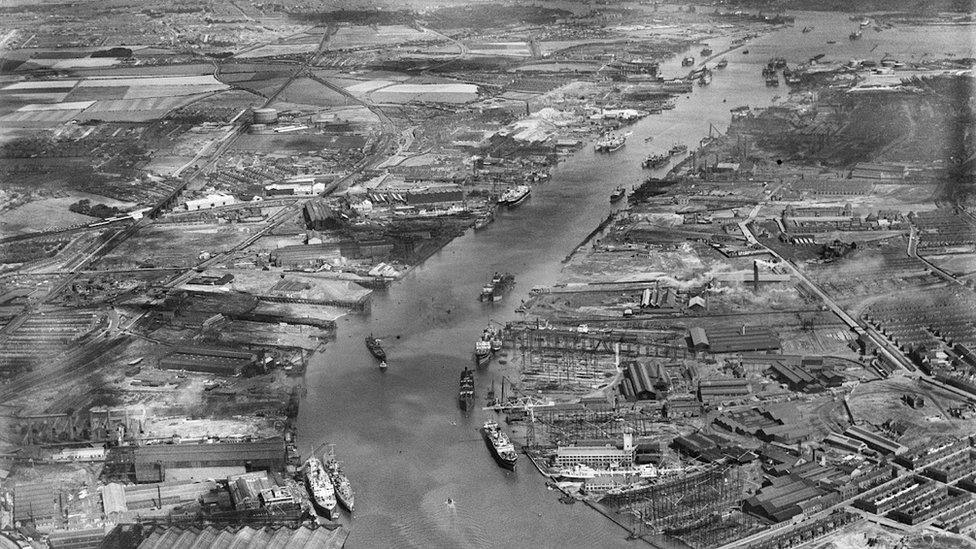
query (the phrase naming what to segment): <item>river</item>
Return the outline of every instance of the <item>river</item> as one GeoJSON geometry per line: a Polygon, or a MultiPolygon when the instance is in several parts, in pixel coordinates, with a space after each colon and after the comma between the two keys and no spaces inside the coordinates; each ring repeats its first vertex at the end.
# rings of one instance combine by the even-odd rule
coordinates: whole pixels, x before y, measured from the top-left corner
{"type": "MultiPolygon", "coordinates": [[[[609,213],[608,194],[618,185],[635,186],[649,173],[639,168],[641,157],[679,142],[695,147],[712,124],[724,131],[730,119],[729,108],[741,105],[764,106],[787,90],[765,87],[757,65],[778,54],[794,64],[826,50],[825,39],[837,40],[830,55],[840,59],[869,57],[870,50],[908,53],[904,33],[866,31],[863,40],[849,43],[847,35],[855,25],[839,14],[799,13],[795,28],[775,31],[744,46],[751,53],[730,52],[728,68],[716,72],[712,83],[678,99],[676,108],[643,120],[627,129],[631,133],[627,145],[615,154],[596,154],[588,146],[555,168],[551,181],[535,187],[531,198],[517,209],[501,212],[493,224],[476,234],[471,231],[456,239],[386,291],[375,293],[370,316],[350,315],[338,320],[337,340],[313,360],[307,373],[308,395],[302,404],[297,428],[301,450],[306,453],[331,441],[356,490],[356,517],[342,519],[352,530],[346,547],[633,547],[624,530],[584,505],[564,505],[544,486],[544,480],[523,455],[514,473],[495,465],[477,431],[484,419],[480,410],[465,418],[456,404],[458,374],[463,366],[472,364],[473,343],[489,320],[503,321],[515,318],[514,309],[532,286],[556,283],[563,258],[609,213]],[[477,302],[480,286],[493,271],[512,271],[518,284],[505,301],[491,306],[477,302]],[[362,341],[370,333],[382,338],[390,357],[388,371],[381,373],[362,341]],[[801,36],[799,28],[815,25],[815,31],[801,36]]],[[[491,378],[497,378],[497,363],[477,373],[478,402],[482,402],[491,378]]],[[[680,55],[662,65],[666,76],[681,74],[680,55]]],[[[957,39],[938,38],[933,55],[943,55],[957,39]]],[[[729,40],[708,41],[717,52],[726,48],[729,40]]],[[[948,30],[965,38],[969,30],[948,30]]]]}

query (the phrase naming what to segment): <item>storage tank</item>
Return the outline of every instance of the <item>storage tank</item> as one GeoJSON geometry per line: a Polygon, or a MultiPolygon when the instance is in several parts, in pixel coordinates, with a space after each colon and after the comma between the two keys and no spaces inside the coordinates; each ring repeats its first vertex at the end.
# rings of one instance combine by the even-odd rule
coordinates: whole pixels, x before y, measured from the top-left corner
{"type": "Polygon", "coordinates": [[[256,124],[271,124],[276,122],[278,114],[275,108],[259,108],[254,110],[253,115],[253,122],[256,124]]]}

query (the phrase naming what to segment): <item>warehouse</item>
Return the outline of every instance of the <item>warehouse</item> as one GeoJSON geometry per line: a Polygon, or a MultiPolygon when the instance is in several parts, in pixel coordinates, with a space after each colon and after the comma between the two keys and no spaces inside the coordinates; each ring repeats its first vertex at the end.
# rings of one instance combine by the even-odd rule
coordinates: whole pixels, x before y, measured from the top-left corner
{"type": "Polygon", "coordinates": [[[13,490],[13,520],[24,523],[30,523],[36,528],[52,527],[55,523],[56,518],[60,517],[59,492],[55,485],[48,481],[36,481],[38,482],[21,483],[15,484],[13,490]]]}
{"type": "Polygon", "coordinates": [[[256,363],[258,356],[252,353],[233,351],[215,348],[191,347],[183,347],[161,359],[159,363],[159,368],[233,376],[240,375],[244,369],[256,363]]]}
{"type": "Polygon", "coordinates": [[[303,217],[307,228],[319,231],[340,229],[344,224],[344,219],[343,215],[332,208],[322,200],[312,200],[305,204],[303,211],[303,217]]]}
{"type": "Polygon", "coordinates": [[[862,441],[867,444],[870,449],[887,454],[900,454],[907,451],[906,447],[887,438],[858,426],[852,426],[845,431],[844,435],[851,438],[862,441]]]}
{"type": "Polygon", "coordinates": [[[286,452],[283,439],[277,438],[253,442],[203,444],[167,444],[135,447],[133,455],[136,481],[141,483],[150,482],[161,482],[166,480],[166,470],[171,469],[207,467],[243,467],[247,470],[282,470],[286,463],[286,452]]]}
{"type": "Polygon", "coordinates": [[[768,351],[781,349],[778,337],[766,326],[742,326],[737,328],[733,327],[715,327],[703,329],[704,335],[693,327],[689,330],[692,340],[692,344],[695,349],[702,348],[713,353],[746,352],[753,351],[768,351]]]}
{"type": "Polygon", "coordinates": [[[774,478],[771,484],[765,487],[744,502],[743,509],[756,515],[778,522],[787,520],[805,511],[809,512],[822,509],[830,502],[824,500],[826,493],[811,482],[794,475],[774,478]]]}
{"type": "Polygon", "coordinates": [[[701,380],[699,383],[699,399],[703,402],[740,398],[747,396],[751,394],[751,387],[748,379],[734,378],[722,379],[701,380]]]}

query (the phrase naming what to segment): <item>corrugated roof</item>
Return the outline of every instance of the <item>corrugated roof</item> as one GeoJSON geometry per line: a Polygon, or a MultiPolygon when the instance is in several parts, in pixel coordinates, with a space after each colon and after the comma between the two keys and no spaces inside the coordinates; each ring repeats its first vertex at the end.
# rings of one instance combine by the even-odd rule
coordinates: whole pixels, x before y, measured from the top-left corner
{"type": "Polygon", "coordinates": [[[315,525],[303,525],[297,528],[285,527],[267,527],[258,529],[251,527],[176,527],[156,526],[138,547],[143,549],[288,549],[305,547],[319,549],[340,549],[344,544],[349,532],[343,527],[332,530],[315,525]]]}

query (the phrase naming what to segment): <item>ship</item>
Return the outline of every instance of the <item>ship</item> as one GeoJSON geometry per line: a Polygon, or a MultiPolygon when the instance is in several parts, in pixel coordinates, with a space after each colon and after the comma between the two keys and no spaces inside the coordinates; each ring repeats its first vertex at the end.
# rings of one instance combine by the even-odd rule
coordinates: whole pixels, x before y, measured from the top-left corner
{"type": "Polygon", "coordinates": [[[325,469],[334,488],[336,498],[339,504],[349,512],[353,514],[355,502],[354,495],[350,482],[346,476],[342,471],[339,463],[336,459],[334,453],[334,447],[330,447],[330,451],[325,462],[325,469]]]}
{"type": "Polygon", "coordinates": [[[480,230],[488,226],[493,220],[493,216],[490,212],[477,218],[474,224],[474,230],[480,230]]]}
{"type": "Polygon", "coordinates": [[[649,155],[644,159],[642,163],[642,167],[646,169],[654,169],[662,167],[667,164],[670,159],[670,155],[664,154],[658,155],[649,155]]]}
{"type": "Polygon", "coordinates": [[[626,192],[625,188],[619,186],[610,194],[610,203],[614,203],[620,200],[626,196],[626,192]]]}
{"type": "Polygon", "coordinates": [[[514,446],[508,437],[494,420],[489,420],[484,423],[482,432],[487,445],[497,463],[504,468],[513,469],[517,460],[517,454],[514,446]]]}
{"type": "Polygon", "coordinates": [[[850,34],[849,36],[849,40],[851,41],[855,41],[861,38],[862,34],[861,30],[859,29],[850,34]]]}
{"type": "Polygon", "coordinates": [[[365,343],[367,348],[374,357],[385,363],[387,356],[381,345],[380,340],[376,338],[371,334],[365,338],[365,343]]]}
{"type": "Polygon", "coordinates": [[[713,51],[710,47],[706,46],[706,47],[702,49],[700,53],[703,57],[707,57],[713,53],[713,51]]]}
{"type": "Polygon", "coordinates": [[[467,411],[473,408],[475,383],[474,385],[474,375],[473,371],[465,367],[461,373],[460,377],[458,399],[459,406],[463,411],[467,411]]]}
{"type": "Polygon", "coordinates": [[[498,200],[498,204],[513,207],[518,205],[528,197],[532,189],[527,185],[519,185],[508,189],[504,192],[498,200]]]}
{"type": "Polygon", "coordinates": [[[475,361],[478,366],[482,366],[490,362],[492,355],[491,343],[483,339],[479,339],[475,344],[474,357],[475,355],[475,361]]]}
{"type": "Polygon", "coordinates": [[[695,61],[694,57],[689,56],[682,59],[681,65],[682,67],[694,65],[695,61]]]}
{"type": "Polygon", "coordinates": [[[614,152],[625,146],[626,139],[623,135],[613,132],[609,132],[601,137],[594,145],[594,150],[598,152],[614,152]]]}
{"type": "Polygon", "coordinates": [[[707,69],[701,72],[697,82],[701,86],[706,86],[710,84],[712,79],[712,72],[707,69]]]}
{"type": "Polygon", "coordinates": [[[723,69],[727,67],[728,65],[728,61],[726,58],[722,58],[718,63],[716,66],[717,69],[723,69]]]}
{"type": "Polygon", "coordinates": [[[337,500],[334,486],[329,476],[323,467],[321,461],[314,457],[310,457],[305,463],[304,468],[304,474],[307,488],[313,503],[317,509],[330,519],[334,516],[336,510],[337,500]]]}
{"type": "Polygon", "coordinates": [[[682,144],[675,144],[669,149],[668,154],[671,155],[678,155],[687,152],[689,146],[682,144]]]}
{"type": "MultiPolygon", "coordinates": [[[[496,272],[493,276],[490,284],[491,288],[490,301],[500,301],[509,290],[511,290],[515,282],[515,277],[510,273],[501,274],[496,272]]],[[[482,299],[483,301],[487,301],[489,296],[486,296],[483,290],[482,299]]]]}
{"type": "Polygon", "coordinates": [[[803,33],[807,33],[811,32],[814,28],[815,27],[809,26],[804,26],[801,32],[803,33]]]}

